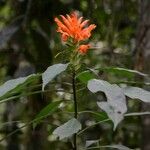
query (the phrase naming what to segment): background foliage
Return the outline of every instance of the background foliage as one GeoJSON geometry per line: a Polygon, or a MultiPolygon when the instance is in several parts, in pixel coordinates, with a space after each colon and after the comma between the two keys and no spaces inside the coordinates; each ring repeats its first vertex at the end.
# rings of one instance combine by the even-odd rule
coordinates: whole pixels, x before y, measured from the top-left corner
{"type": "MultiPolygon", "coordinates": [[[[61,51],[65,50],[65,46],[61,43],[59,35],[56,31],[56,26],[54,22],[54,17],[63,14],[69,13],[75,9],[86,18],[90,19],[90,22],[96,24],[97,26],[90,41],[94,48],[89,51],[87,55],[83,57],[83,64],[89,68],[97,68],[97,74],[100,79],[107,80],[112,83],[119,83],[124,86],[127,82],[131,85],[149,88],[149,79],[142,76],[131,74],[125,71],[119,72],[113,67],[121,67],[138,70],[148,74],[150,69],[148,61],[149,55],[149,48],[143,45],[148,45],[150,33],[149,32],[150,18],[148,17],[150,4],[148,0],[143,1],[131,0],[105,0],[54,0],[39,0],[35,1],[31,0],[0,0],[0,82],[1,84],[8,80],[29,75],[36,72],[42,73],[51,65],[59,62],[66,63],[66,59],[63,53],[55,58],[56,54],[61,51]]],[[[46,149],[62,150],[70,149],[72,145],[68,142],[61,142],[55,139],[52,133],[55,128],[68,120],[72,115],[66,112],[73,110],[72,106],[67,104],[71,97],[70,83],[71,81],[69,75],[65,73],[55,79],[49,86],[45,92],[41,94],[41,82],[38,75],[36,80],[29,80],[28,87],[18,89],[18,94],[20,89],[24,92],[18,97],[17,93],[13,93],[14,99],[5,103],[1,102],[0,107],[1,118],[0,119],[0,139],[1,137],[0,149],[13,150],[27,149],[28,150],[48,150],[46,149]],[[69,100],[64,102],[60,109],[55,113],[35,126],[34,131],[31,122],[45,105],[58,100],[69,100]],[[9,136],[14,130],[18,131],[9,136]]],[[[111,122],[96,125],[80,135],[79,143],[89,140],[93,140],[100,139],[100,145],[117,144],[121,143],[131,148],[149,150],[149,128],[145,124],[150,118],[146,117],[136,117],[127,117],[119,126],[115,132],[112,131],[113,127],[111,122]]],[[[78,99],[80,102],[79,111],[88,110],[100,111],[96,104],[97,98],[90,93],[84,84],[79,84],[77,89],[83,89],[78,91],[78,99]]],[[[96,121],[100,121],[104,117],[88,113],[87,115],[81,114],[79,118],[84,127],[91,125],[96,121]]],[[[128,103],[129,112],[137,112],[142,110],[149,111],[149,105],[145,106],[142,102],[129,100],[128,103]]],[[[86,75],[80,76],[77,81],[87,82],[86,75]]],[[[98,99],[105,99],[104,95],[98,93],[98,99]]],[[[87,78],[91,77],[88,74],[87,78]]]]}

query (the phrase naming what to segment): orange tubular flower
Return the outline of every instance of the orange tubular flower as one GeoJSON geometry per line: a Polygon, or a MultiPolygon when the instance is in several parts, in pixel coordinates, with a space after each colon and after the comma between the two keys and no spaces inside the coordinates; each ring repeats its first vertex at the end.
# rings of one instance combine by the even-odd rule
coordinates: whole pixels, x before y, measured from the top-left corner
{"type": "MultiPolygon", "coordinates": [[[[72,38],[75,43],[78,42],[83,41],[87,39],[91,36],[91,32],[94,28],[95,30],[96,25],[94,24],[90,24],[92,25],[87,26],[87,23],[90,21],[88,20],[83,21],[83,17],[78,18],[77,14],[74,12],[70,15],[66,15],[66,17],[62,15],[60,15],[62,20],[61,22],[58,18],[55,18],[55,22],[57,23],[58,27],[57,32],[61,33],[61,37],[64,42],[65,42],[69,39],[67,38],[72,38]]],[[[82,49],[83,51],[86,51],[88,47],[85,50],[85,45],[83,50],[83,45],[82,48],[81,47],[78,49],[82,49]]]]}
{"type": "Polygon", "coordinates": [[[78,50],[79,50],[80,53],[85,54],[90,47],[90,45],[88,44],[84,45],[80,45],[78,50]]]}

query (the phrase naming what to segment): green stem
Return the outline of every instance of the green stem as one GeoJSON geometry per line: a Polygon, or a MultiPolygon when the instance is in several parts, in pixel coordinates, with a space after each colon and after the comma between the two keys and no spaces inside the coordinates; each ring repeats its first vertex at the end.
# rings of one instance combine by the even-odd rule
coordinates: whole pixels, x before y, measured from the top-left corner
{"type": "MultiPolygon", "coordinates": [[[[76,88],[75,77],[76,73],[75,75],[75,70],[73,70],[72,83],[73,93],[74,107],[74,116],[77,120],[78,114],[78,108],[77,103],[76,92],[76,88]]],[[[73,150],[77,150],[77,135],[75,132],[74,137],[73,141],[74,145],[74,146],[73,150]]]]}

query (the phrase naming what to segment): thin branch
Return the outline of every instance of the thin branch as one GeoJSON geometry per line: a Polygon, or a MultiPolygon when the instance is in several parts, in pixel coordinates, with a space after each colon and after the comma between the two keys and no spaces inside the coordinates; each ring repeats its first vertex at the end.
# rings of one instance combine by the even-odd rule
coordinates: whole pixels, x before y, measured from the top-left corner
{"type": "MultiPolygon", "coordinates": [[[[77,102],[76,93],[76,89],[75,76],[76,75],[74,70],[73,69],[72,83],[73,94],[74,106],[74,116],[77,120],[78,114],[78,109],[77,102]]],[[[74,137],[74,150],[77,150],[77,135],[75,132],[74,137]]]]}
{"type": "MultiPolygon", "coordinates": [[[[0,100],[0,104],[4,103],[5,102],[6,102],[17,99],[18,98],[25,96],[28,96],[40,93],[46,93],[51,91],[62,92],[63,91],[64,93],[64,90],[59,89],[57,90],[43,90],[45,91],[39,90],[40,91],[30,92],[25,94],[21,94],[16,96],[14,96],[4,99],[0,100]]],[[[72,94],[71,92],[70,94],[72,94]]],[[[69,92],[68,91],[68,93],[69,93],[69,92]]]]}

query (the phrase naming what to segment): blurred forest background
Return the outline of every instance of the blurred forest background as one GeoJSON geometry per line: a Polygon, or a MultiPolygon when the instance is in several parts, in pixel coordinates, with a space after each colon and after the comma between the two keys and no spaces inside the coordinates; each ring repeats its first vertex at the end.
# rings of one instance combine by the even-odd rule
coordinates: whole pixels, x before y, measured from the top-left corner
{"type": "MultiPolygon", "coordinates": [[[[64,49],[59,35],[56,31],[56,25],[53,18],[63,13],[63,15],[68,14],[74,10],[78,11],[80,15],[82,15],[86,18],[90,19],[90,23],[96,24],[97,26],[90,41],[95,49],[89,50],[88,54],[83,58],[83,62],[89,67],[99,68],[115,66],[138,70],[150,75],[150,0],[0,0],[0,82],[1,84],[10,79],[26,76],[35,72],[44,72],[46,68],[52,64],[60,62],[64,62],[64,56],[54,57],[57,53],[64,49]]],[[[33,130],[31,125],[24,127],[26,128],[18,129],[23,125],[31,121],[42,108],[55,99],[70,99],[70,95],[51,90],[51,91],[42,95],[40,93],[29,96],[23,96],[15,100],[0,104],[0,150],[60,150],[70,150],[70,142],[62,142],[55,139],[51,134],[53,130],[56,126],[61,124],[67,120],[68,115],[64,113],[57,113],[51,116],[42,122],[33,130]],[[15,130],[19,131],[9,136],[15,130]]],[[[91,128],[81,135],[80,139],[83,143],[87,140],[101,139],[99,144],[104,145],[113,143],[117,144],[120,143],[134,149],[150,150],[150,119],[148,116],[138,117],[125,118],[114,133],[111,123],[105,123],[91,128]]],[[[140,83],[144,81],[149,82],[146,78],[126,76],[127,75],[118,75],[111,73],[106,73],[99,71],[100,76],[112,82],[125,81],[123,82],[134,81],[138,82],[132,84],[148,89],[149,87],[140,83]]],[[[99,110],[95,103],[95,99],[85,88],[84,92],[79,92],[78,95],[80,103],[79,109],[82,110],[88,109],[99,110]]],[[[150,111],[150,105],[137,101],[128,101],[129,111],[133,112],[142,111],[150,111]]],[[[84,128],[96,120],[89,115],[81,115],[80,118],[84,128]]],[[[68,85],[63,83],[68,82],[68,77],[64,75],[63,82],[58,77],[56,85],[58,89],[65,89],[69,91],[68,85]]],[[[31,86],[28,90],[33,91],[41,89],[40,83],[38,87],[31,86]]],[[[68,110],[72,109],[68,106],[68,110]]]]}

